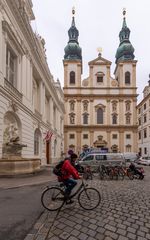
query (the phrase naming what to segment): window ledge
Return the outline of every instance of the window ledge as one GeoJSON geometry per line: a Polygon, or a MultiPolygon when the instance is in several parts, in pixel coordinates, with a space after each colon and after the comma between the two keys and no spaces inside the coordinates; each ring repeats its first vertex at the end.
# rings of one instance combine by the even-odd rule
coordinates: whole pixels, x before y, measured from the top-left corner
{"type": "Polygon", "coordinates": [[[4,82],[4,86],[10,93],[14,95],[20,100],[22,100],[22,94],[8,81],[5,77],[4,82]]]}

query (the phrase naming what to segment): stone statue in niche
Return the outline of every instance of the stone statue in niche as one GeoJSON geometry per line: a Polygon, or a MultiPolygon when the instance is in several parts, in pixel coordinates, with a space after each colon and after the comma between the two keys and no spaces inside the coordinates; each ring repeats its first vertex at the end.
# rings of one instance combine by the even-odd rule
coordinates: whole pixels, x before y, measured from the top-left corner
{"type": "Polygon", "coordinates": [[[70,123],[73,124],[74,124],[74,120],[75,120],[73,115],[70,115],[70,123]]]}
{"type": "Polygon", "coordinates": [[[18,129],[15,125],[11,123],[8,127],[7,126],[4,132],[4,139],[3,154],[19,155],[20,157],[21,153],[23,147],[27,147],[27,145],[20,143],[20,139],[18,131],[18,129]]]}

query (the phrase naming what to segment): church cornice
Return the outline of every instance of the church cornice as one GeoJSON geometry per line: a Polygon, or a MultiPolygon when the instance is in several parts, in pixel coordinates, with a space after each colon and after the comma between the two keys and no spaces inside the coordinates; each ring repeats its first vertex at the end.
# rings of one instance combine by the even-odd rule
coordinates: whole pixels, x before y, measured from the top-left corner
{"type": "Polygon", "coordinates": [[[130,98],[128,97],[133,98],[135,98],[139,95],[137,94],[127,94],[129,95],[123,94],[85,94],[87,95],[79,94],[64,94],[64,96],[65,100],[70,99],[74,98],[73,99],[79,98],[78,99],[79,101],[85,99],[89,98],[88,99],[90,100],[91,98],[92,100],[97,99],[105,99],[109,98],[109,100],[114,99],[119,99],[117,100],[121,99],[122,100],[130,98]]]}
{"type": "Polygon", "coordinates": [[[84,130],[91,131],[99,130],[102,131],[122,131],[124,132],[125,130],[130,131],[137,130],[138,128],[138,126],[136,125],[114,125],[116,126],[111,125],[107,125],[101,124],[103,125],[64,125],[64,128],[66,132],[69,131],[74,131],[72,130],[76,131],[76,129],[81,129],[81,131],[86,131],[84,130]]]}

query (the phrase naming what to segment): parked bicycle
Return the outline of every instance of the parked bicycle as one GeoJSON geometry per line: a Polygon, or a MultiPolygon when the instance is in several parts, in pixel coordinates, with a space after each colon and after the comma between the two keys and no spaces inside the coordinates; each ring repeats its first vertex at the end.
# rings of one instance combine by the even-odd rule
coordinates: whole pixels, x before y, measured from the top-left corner
{"type": "Polygon", "coordinates": [[[101,180],[105,179],[109,179],[111,180],[115,179],[116,180],[120,179],[122,180],[124,179],[124,175],[123,171],[120,171],[121,167],[119,166],[109,166],[101,165],[99,168],[99,176],[101,180]]]}
{"type": "Polygon", "coordinates": [[[93,178],[93,173],[90,166],[88,166],[88,165],[84,167],[83,178],[86,180],[92,180],[93,178]]]}
{"type": "Polygon", "coordinates": [[[65,195],[65,185],[62,183],[58,186],[47,187],[43,192],[41,196],[41,202],[44,208],[45,208],[50,211],[53,211],[60,210],[67,201],[72,199],[73,198],[77,195],[78,195],[78,200],[79,204],[83,209],[88,210],[92,210],[94,209],[100,204],[101,200],[101,196],[98,190],[94,188],[90,187],[88,187],[88,184],[85,184],[83,178],[79,187],[74,193],[67,197],[65,195]]]}

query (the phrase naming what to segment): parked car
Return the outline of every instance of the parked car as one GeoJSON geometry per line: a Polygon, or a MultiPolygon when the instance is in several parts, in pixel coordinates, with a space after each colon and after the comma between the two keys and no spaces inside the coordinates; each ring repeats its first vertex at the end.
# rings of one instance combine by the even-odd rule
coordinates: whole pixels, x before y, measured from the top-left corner
{"type": "Polygon", "coordinates": [[[122,153],[124,154],[125,161],[126,160],[130,162],[133,162],[137,160],[138,158],[138,154],[134,152],[126,152],[122,153]]]}
{"type": "Polygon", "coordinates": [[[137,161],[136,163],[139,164],[143,165],[150,166],[150,157],[140,157],[137,161]]]}
{"type": "Polygon", "coordinates": [[[83,159],[79,161],[80,164],[84,166],[84,165],[88,165],[91,166],[91,169],[94,170],[99,166],[103,164],[104,165],[114,165],[125,164],[125,162],[123,154],[119,153],[101,153],[98,152],[94,153],[90,153],[86,156],[82,158],[83,159]]]}

